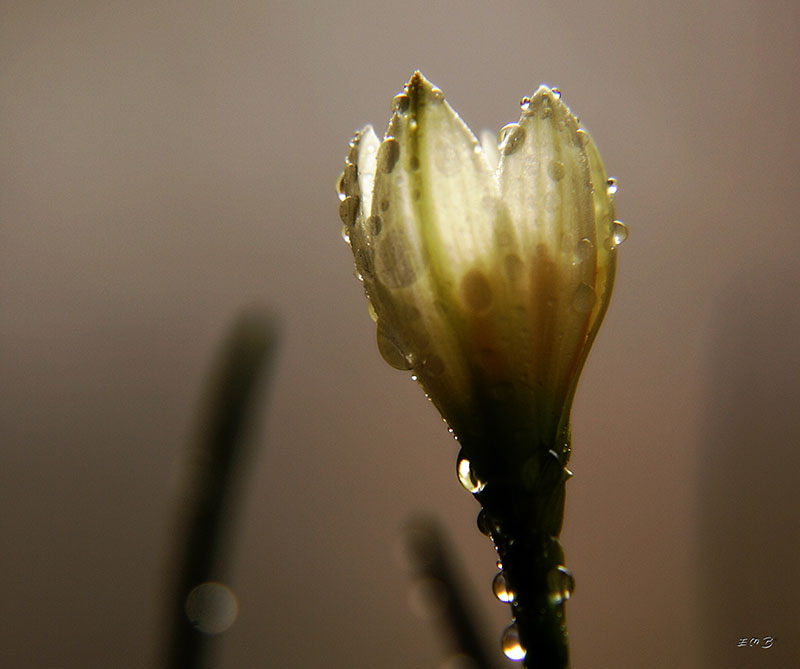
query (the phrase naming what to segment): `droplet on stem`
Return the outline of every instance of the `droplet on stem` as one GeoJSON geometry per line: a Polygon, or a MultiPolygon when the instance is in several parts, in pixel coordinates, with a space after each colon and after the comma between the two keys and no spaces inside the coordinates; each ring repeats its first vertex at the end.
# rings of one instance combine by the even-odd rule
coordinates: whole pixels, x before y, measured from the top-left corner
{"type": "Polygon", "coordinates": [[[522,645],[517,625],[514,623],[506,628],[501,639],[501,644],[503,652],[507,658],[516,661],[524,660],[526,656],[526,651],[522,645]]]}

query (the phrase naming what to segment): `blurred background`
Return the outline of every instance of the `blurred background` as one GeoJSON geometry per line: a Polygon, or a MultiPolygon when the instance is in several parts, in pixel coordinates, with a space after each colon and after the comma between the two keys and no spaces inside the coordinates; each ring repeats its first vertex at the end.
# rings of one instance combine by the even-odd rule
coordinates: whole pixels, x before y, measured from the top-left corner
{"type": "Polygon", "coordinates": [[[442,521],[465,565],[464,585],[487,619],[487,640],[496,647],[510,612],[490,594],[496,554],[473,524],[478,506],[455,480],[456,444],[410,377],[383,364],[349,250],[341,240],[335,187],[352,131],[368,122],[385,128],[393,96],[419,67],[475,131],[518,120],[518,100],[543,82],[557,87],[594,136],[610,173],[619,179],[618,214],[632,232],[621,249],[615,296],[577,391],[563,544],[578,586],[567,608],[574,667],[800,667],[800,578],[797,571],[800,517],[798,252],[800,5],[794,2],[445,2],[109,1],[57,2],[5,0],[0,7],[0,612],[0,664],[5,667],[151,667],[157,662],[183,476],[213,361],[234,317],[246,306],[265,304],[280,318],[280,348],[246,477],[227,581],[238,599],[238,620],[216,642],[217,667],[442,668],[447,655],[434,625],[415,614],[412,579],[402,555],[401,528],[413,512],[432,512],[442,521]]]}

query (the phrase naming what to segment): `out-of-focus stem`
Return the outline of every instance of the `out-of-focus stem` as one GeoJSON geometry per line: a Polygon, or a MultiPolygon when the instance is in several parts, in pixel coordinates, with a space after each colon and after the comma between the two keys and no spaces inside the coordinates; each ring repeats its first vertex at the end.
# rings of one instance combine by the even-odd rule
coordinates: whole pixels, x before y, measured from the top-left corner
{"type": "Polygon", "coordinates": [[[248,311],[236,321],[223,347],[208,388],[205,410],[201,417],[196,445],[192,453],[182,496],[182,528],[179,532],[175,558],[171,598],[169,602],[170,633],[164,659],[166,669],[199,669],[206,665],[210,638],[197,629],[188,618],[184,609],[188,593],[197,585],[214,580],[221,580],[229,545],[235,504],[241,493],[238,476],[249,454],[247,447],[252,438],[249,428],[260,382],[270,371],[276,340],[273,320],[259,311],[248,311]]]}

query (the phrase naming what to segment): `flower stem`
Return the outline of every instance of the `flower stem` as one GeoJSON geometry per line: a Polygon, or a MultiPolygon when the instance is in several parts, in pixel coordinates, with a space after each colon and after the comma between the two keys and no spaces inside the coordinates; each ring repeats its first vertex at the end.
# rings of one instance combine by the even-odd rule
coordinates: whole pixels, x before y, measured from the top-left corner
{"type": "Polygon", "coordinates": [[[523,666],[541,669],[564,669],[569,666],[568,645],[564,606],[574,586],[572,576],[564,565],[564,551],[558,539],[562,527],[565,493],[565,483],[570,475],[564,464],[570,450],[566,445],[559,456],[554,450],[540,451],[519,466],[506,468],[500,476],[488,479],[482,489],[475,496],[483,507],[480,519],[481,529],[492,537],[500,558],[507,599],[511,605],[514,627],[509,628],[504,639],[504,650],[509,657],[523,660],[523,666]]]}

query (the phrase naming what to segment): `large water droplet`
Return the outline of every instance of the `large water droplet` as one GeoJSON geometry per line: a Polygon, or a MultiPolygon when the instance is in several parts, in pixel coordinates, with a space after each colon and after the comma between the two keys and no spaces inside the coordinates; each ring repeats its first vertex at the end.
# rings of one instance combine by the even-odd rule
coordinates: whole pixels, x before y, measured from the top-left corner
{"type": "Polygon", "coordinates": [[[502,649],[507,658],[516,661],[524,660],[526,656],[526,651],[522,645],[517,625],[514,623],[506,628],[502,636],[501,643],[502,649]]]}
{"type": "Polygon", "coordinates": [[[576,248],[576,259],[579,263],[583,261],[590,257],[594,247],[590,239],[584,238],[577,243],[576,248]]]}
{"type": "Polygon", "coordinates": [[[395,230],[390,229],[378,238],[375,260],[375,271],[379,279],[389,288],[401,288],[416,282],[417,275],[404,243],[404,236],[395,230]]]}
{"type": "Polygon", "coordinates": [[[360,203],[360,198],[357,196],[348,196],[341,201],[338,209],[340,218],[344,224],[351,227],[354,225],[360,203]]]}
{"type": "Polygon", "coordinates": [[[627,239],[628,235],[628,229],[626,225],[620,221],[614,221],[612,229],[612,237],[614,246],[620,245],[622,243],[627,239]]]}
{"type": "Polygon", "coordinates": [[[393,98],[392,103],[392,111],[400,113],[407,111],[409,104],[409,97],[404,93],[400,93],[393,98]]]}
{"type": "Polygon", "coordinates": [[[556,182],[560,181],[564,177],[565,173],[565,169],[564,164],[560,161],[554,160],[549,163],[548,168],[548,173],[551,179],[556,182]]]}
{"type": "Polygon", "coordinates": [[[462,299],[468,308],[474,311],[479,312],[485,311],[491,304],[493,299],[491,287],[488,280],[482,271],[478,269],[472,269],[463,276],[460,286],[462,299]]]}
{"type": "Polygon", "coordinates": [[[371,235],[376,236],[381,233],[382,226],[382,222],[381,218],[377,215],[372,215],[366,221],[368,230],[371,235]]]}
{"type": "Polygon", "coordinates": [[[515,152],[524,142],[526,134],[525,128],[516,123],[510,123],[503,127],[498,134],[498,145],[501,151],[505,155],[509,155],[515,152]]]}
{"type": "Polygon", "coordinates": [[[235,622],[238,614],[238,604],[235,594],[224,584],[217,582],[204,582],[192,589],[187,596],[184,608],[185,614],[192,625],[203,634],[214,635],[224,632],[235,622]]]}
{"type": "Polygon", "coordinates": [[[565,566],[561,565],[548,572],[547,578],[550,602],[554,604],[560,604],[569,599],[573,591],[575,586],[574,578],[569,570],[565,566]]]}
{"type": "Polygon", "coordinates": [[[594,288],[588,284],[583,283],[578,286],[574,294],[572,305],[575,311],[582,313],[587,313],[591,311],[596,301],[596,294],[594,288]]]}
{"type": "Polygon", "coordinates": [[[392,367],[399,370],[410,370],[413,366],[412,356],[406,355],[394,341],[387,334],[380,321],[379,321],[376,335],[378,350],[384,361],[392,367]]]}
{"type": "Polygon", "coordinates": [[[466,458],[460,456],[457,465],[457,473],[459,481],[464,488],[469,492],[473,494],[481,492],[484,488],[486,484],[477,477],[472,470],[470,461],[466,458]]]}
{"type": "Polygon", "coordinates": [[[396,139],[391,137],[384,140],[380,145],[376,159],[378,168],[385,173],[390,173],[394,168],[399,158],[400,150],[400,146],[396,139]]]}
{"type": "Polygon", "coordinates": [[[504,603],[512,603],[515,598],[515,593],[509,588],[502,570],[495,575],[492,584],[492,589],[495,596],[498,600],[504,603]]]}

